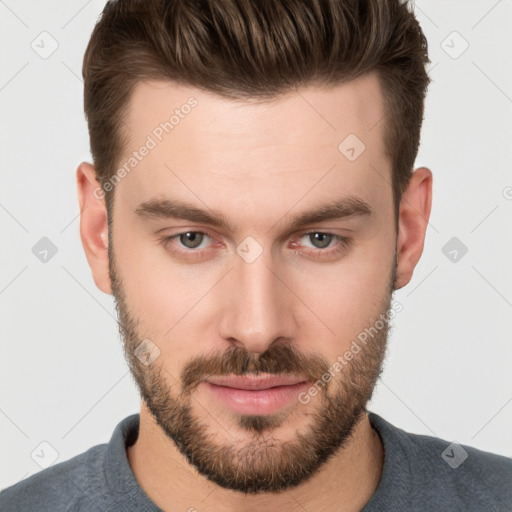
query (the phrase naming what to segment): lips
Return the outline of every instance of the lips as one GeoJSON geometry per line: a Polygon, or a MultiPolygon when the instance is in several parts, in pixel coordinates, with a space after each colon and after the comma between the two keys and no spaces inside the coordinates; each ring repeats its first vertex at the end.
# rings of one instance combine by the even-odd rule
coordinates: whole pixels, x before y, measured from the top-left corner
{"type": "Polygon", "coordinates": [[[210,377],[203,382],[201,387],[209,396],[235,413],[249,415],[264,415],[276,413],[286,407],[297,403],[299,394],[305,391],[310,384],[306,378],[286,375],[279,376],[266,374],[268,375],[230,376],[210,377]]]}
{"type": "Polygon", "coordinates": [[[249,390],[253,391],[269,389],[282,386],[293,386],[307,381],[307,378],[288,375],[279,376],[273,375],[252,375],[248,376],[226,376],[210,377],[205,380],[211,384],[236,389],[249,390]]]}

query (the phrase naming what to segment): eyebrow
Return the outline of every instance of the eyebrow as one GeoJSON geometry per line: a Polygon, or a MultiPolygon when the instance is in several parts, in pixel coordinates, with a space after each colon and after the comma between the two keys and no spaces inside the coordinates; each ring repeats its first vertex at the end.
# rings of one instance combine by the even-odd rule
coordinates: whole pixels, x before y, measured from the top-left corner
{"type": "MultiPolygon", "coordinates": [[[[135,210],[136,215],[143,219],[158,219],[177,218],[210,225],[216,227],[234,231],[233,227],[222,213],[207,209],[202,209],[182,200],[170,199],[160,199],[154,198],[139,204],[135,210]]],[[[307,225],[330,220],[339,220],[345,218],[361,217],[365,216],[370,217],[374,216],[374,211],[371,205],[360,198],[353,196],[346,196],[339,200],[327,203],[308,211],[303,212],[290,220],[287,224],[288,229],[295,230],[307,225]]]]}

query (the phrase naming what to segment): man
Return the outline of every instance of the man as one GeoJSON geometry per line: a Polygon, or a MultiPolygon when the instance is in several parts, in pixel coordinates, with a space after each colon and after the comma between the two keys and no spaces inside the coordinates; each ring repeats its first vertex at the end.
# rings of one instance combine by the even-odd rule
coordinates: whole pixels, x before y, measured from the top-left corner
{"type": "Polygon", "coordinates": [[[425,167],[412,171],[419,143],[425,93],[428,85],[426,40],[408,5],[396,1],[216,0],[120,0],[108,3],[92,35],[84,60],[85,105],[94,164],[82,163],[77,170],[81,240],[97,287],[115,297],[126,358],[143,398],[140,414],[130,416],[119,423],[109,444],[96,446],[72,459],[49,468],[1,492],[0,510],[187,511],[249,511],[512,510],[512,459],[453,444],[440,439],[406,433],[366,408],[381,372],[394,311],[392,292],[407,285],[422,252],[431,205],[432,173],[425,167]]]}

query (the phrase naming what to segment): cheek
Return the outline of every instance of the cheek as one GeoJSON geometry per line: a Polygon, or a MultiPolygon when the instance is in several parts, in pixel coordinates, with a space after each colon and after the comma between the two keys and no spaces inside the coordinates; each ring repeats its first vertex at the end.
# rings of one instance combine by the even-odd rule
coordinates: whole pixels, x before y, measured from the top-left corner
{"type": "Polygon", "coordinates": [[[143,318],[151,319],[152,323],[160,318],[168,328],[174,317],[178,316],[183,305],[188,302],[188,296],[194,297],[194,289],[189,284],[189,276],[182,272],[180,268],[173,265],[163,246],[158,242],[158,235],[151,233],[139,226],[118,219],[115,225],[115,257],[119,273],[122,277],[125,291],[131,307],[143,318]]]}
{"type": "Polygon", "coordinates": [[[147,235],[119,222],[115,226],[115,237],[114,241],[115,253],[116,271],[122,281],[122,285],[125,295],[126,306],[131,317],[140,322],[138,329],[140,334],[151,339],[159,340],[175,323],[180,312],[178,297],[183,290],[175,291],[175,283],[165,275],[165,268],[156,261],[159,251],[154,242],[149,240],[147,235]]]}
{"type": "Polygon", "coordinates": [[[315,314],[308,312],[304,318],[304,327],[311,344],[315,339],[321,339],[322,347],[317,348],[328,355],[329,360],[335,360],[337,356],[346,350],[359,333],[372,325],[382,312],[383,302],[387,299],[390,274],[394,254],[389,246],[381,240],[374,239],[347,258],[331,266],[310,267],[309,271],[295,277],[294,291],[315,314]],[[304,280],[304,274],[309,276],[304,280]]]}
{"type": "Polygon", "coordinates": [[[140,322],[137,329],[140,336],[152,340],[160,349],[159,359],[168,372],[166,378],[171,385],[179,376],[184,364],[199,353],[209,337],[201,326],[204,321],[204,306],[208,300],[204,300],[219,278],[214,272],[198,265],[178,265],[172,262],[163,248],[133,232],[123,234],[120,229],[116,243],[116,260],[119,274],[122,278],[129,314],[140,322]]]}

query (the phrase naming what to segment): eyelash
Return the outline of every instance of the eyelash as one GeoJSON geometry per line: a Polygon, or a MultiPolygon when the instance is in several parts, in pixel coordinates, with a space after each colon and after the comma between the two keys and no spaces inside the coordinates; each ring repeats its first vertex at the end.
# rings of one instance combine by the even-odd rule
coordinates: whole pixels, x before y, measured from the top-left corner
{"type": "MultiPolygon", "coordinates": [[[[307,231],[300,234],[299,233],[298,240],[305,236],[315,234],[321,234],[333,237],[333,240],[338,242],[334,247],[334,249],[308,249],[308,257],[312,257],[314,259],[319,259],[326,256],[334,256],[342,252],[352,245],[352,238],[322,231],[307,231]]],[[[187,230],[171,236],[161,237],[160,242],[166,250],[168,248],[172,241],[187,233],[193,233],[205,235],[213,240],[214,238],[211,234],[206,231],[192,230],[187,230]]],[[[172,249],[172,251],[180,255],[185,255],[188,257],[199,258],[203,256],[201,249],[195,250],[196,249],[180,250],[172,249]]],[[[294,249],[294,252],[300,252],[294,249]]]]}

